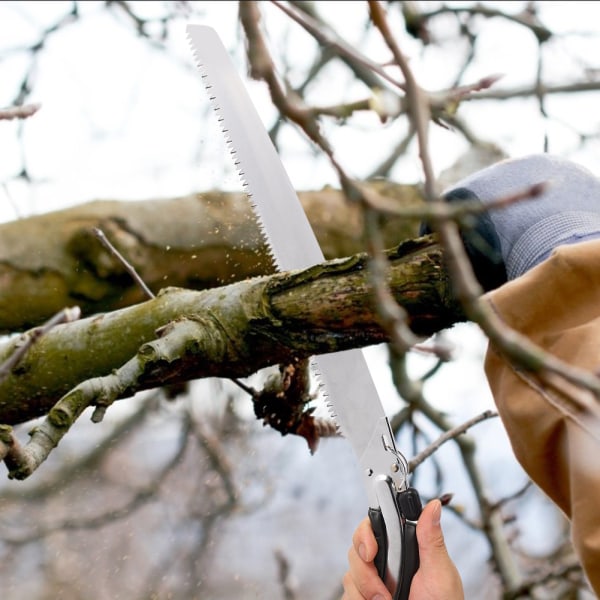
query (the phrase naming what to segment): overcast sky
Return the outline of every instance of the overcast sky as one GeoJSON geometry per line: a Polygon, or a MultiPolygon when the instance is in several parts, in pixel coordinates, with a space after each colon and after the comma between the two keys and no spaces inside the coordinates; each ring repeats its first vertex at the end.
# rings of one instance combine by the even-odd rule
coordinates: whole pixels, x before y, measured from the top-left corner
{"type": "MultiPolygon", "coordinates": [[[[70,10],[70,2],[0,2],[0,106],[11,105],[28,70],[33,87],[28,101],[42,103],[40,112],[24,124],[13,122],[0,124],[0,219],[8,220],[100,198],[137,199],[178,195],[212,188],[237,189],[241,187],[228,158],[185,38],[185,16],[172,25],[168,45],[176,59],[132,34],[132,26],[116,7],[107,11],[102,2],[80,2],[81,19],[47,38],[44,50],[36,61],[25,48],[39,40],[41,32],[70,10]],[[24,164],[34,181],[31,185],[14,178],[24,164]]],[[[573,158],[595,171],[600,171],[600,146],[595,138],[600,131],[599,94],[582,95],[575,104],[571,97],[549,97],[546,106],[550,118],[542,118],[535,100],[525,100],[503,105],[472,102],[462,108],[479,136],[514,156],[542,150],[546,133],[549,137],[551,151],[573,158]],[[580,148],[580,132],[592,137],[580,148]]],[[[588,68],[600,69],[597,36],[600,32],[600,2],[542,2],[539,11],[546,26],[562,35],[545,48],[544,67],[546,82],[571,82],[588,68]]],[[[463,81],[473,81],[491,74],[504,74],[497,87],[510,89],[533,82],[537,67],[538,48],[533,36],[509,23],[497,20],[479,23],[478,57],[468,68],[463,81]]],[[[456,377],[457,371],[479,363],[486,344],[474,328],[458,328],[451,334],[458,345],[459,365],[453,370],[443,370],[427,390],[439,406],[451,406],[457,422],[493,405],[481,370],[471,370],[468,377],[456,377]]],[[[385,150],[401,137],[402,127],[381,125],[372,114],[353,118],[346,127],[324,125],[343,165],[355,177],[363,177],[385,157],[385,150]]],[[[434,29],[441,44],[422,53],[416,41],[403,34],[400,41],[422,86],[434,91],[450,84],[457,72],[455,57],[466,49],[450,41],[456,32],[453,20],[447,20],[434,29]]],[[[316,189],[324,185],[338,185],[328,161],[314,159],[311,148],[294,128],[286,127],[280,139],[283,159],[294,185],[300,189],[316,189]]],[[[262,3],[273,48],[287,48],[288,74],[292,81],[309,62],[311,44],[299,28],[288,23],[274,6],[262,3]]],[[[319,7],[349,40],[378,61],[388,56],[375,35],[366,36],[360,26],[367,12],[363,2],[319,2],[319,7]]],[[[490,473],[489,489],[499,492],[522,485],[523,475],[513,462],[508,469],[503,461],[509,446],[498,425],[488,424],[473,432],[481,441],[494,432],[496,444],[482,444],[482,458],[490,473]]],[[[203,2],[193,21],[215,26],[245,73],[234,2],[203,2]]],[[[310,97],[326,104],[364,96],[365,90],[345,75],[328,70],[311,87],[310,97]]],[[[437,173],[448,167],[467,146],[457,133],[433,126],[432,152],[437,173]]],[[[391,178],[403,182],[420,181],[421,173],[417,153],[413,151],[395,167],[391,178]]],[[[248,88],[268,127],[277,118],[262,83],[250,82],[248,88]]],[[[546,507],[538,504],[525,514],[533,525],[527,542],[534,551],[545,547],[537,523],[546,507]]],[[[377,378],[385,399],[396,397],[388,375],[377,378]]],[[[161,10],[162,2],[134,3],[146,16],[161,10]]],[[[524,7],[526,2],[485,2],[509,12],[524,7]]],[[[457,483],[457,500],[472,508],[472,500],[457,483]]],[[[385,362],[381,347],[368,352],[373,362],[385,362]]],[[[414,357],[414,371],[427,368],[426,358],[414,357]]],[[[463,540],[450,542],[458,551],[463,540]]],[[[446,2],[454,7],[470,3],[446,2]]]]}
{"type": "MultiPolygon", "coordinates": [[[[80,3],[81,19],[47,38],[44,50],[35,63],[23,48],[39,40],[40,32],[70,10],[69,2],[4,2],[0,4],[0,76],[0,106],[13,102],[26,71],[30,68],[33,91],[28,100],[42,103],[43,109],[24,126],[23,145],[18,144],[17,123],[3,124],[0,152],[0,182],[6,182],[2,193],[10,201],[0,218],[43,211],[100,197],[140,198],[183,193],[209,187],[235,188],[239,185],[223,152],[224,148],[193,65],[184,30],[188,20],[183,17],[172,24],[168,45],[177,60],[132,34],[132,26],[118,9],[106,10],[101,2],[80,3]],[[36,185],[26,187],[12,178],[22,165],[23,156],[36,185]]],[[[534,100],[503,105],[473,102],[461,108],[480,137],[500,144],[508,154],[517,155],[542,150],[545,132],[550,133],[550,151],[570,155],[590,167],[599,163],[600,151],[595,140],[579,151],[579,131],[593,134],[598,130],[597,94],[586,94],[574,104],[570,97],[549,97],[545,105],[552,119],[542,120],[534,100]]],[[[540,11],[545,23],[562,33],[581,29],[582,35],[556,39],[545,48],[544,71],[549,82],[569,82],[581,74],[585,64],[593,67],[598,47],[588,34],[600,30],[600,4],[596,2],[542,2],[540,11]]],[[[537,45],[532,34],[496,18],[480,24],[476,60],[471,63],[462,80],[473,81],[491,74],[503,74],[498,89],[531,83],[537,68],[537,45]]],[[[359,115],[343,127],[324,124],[343,164],[351,174],[362,178],[385,156],[385,152],[403,133],[399,125],[381,126],[373,115],[359,115]]],[[[454,20],[441,21],[434,31],[441,43],[421,52],[416,41],[403,34],[401,42],[420,83],[431,90],[450,85],[465,48],[450,41],[457,31],[454,20]]],[[[313,161],[311,148],[295,129],[287,126],[279,140],[288,172],[297,188],[315,188],[325,184],[338,184],[327,160],[313,161]]],[[[361,2],[320,2],[318,7],[337,24],[340,33],[376,60],[384,60],[388,55],[376,35],[366,36],[360,26],[367,8],[361,2]],[[335,17],[344,12],[343,24],[335,17]]],[[[312,46],[301,29],[285,20],[276,8],[264,2],[264,17],[275,50],[287,43],[288,76],[292,79],[310,59],[312,46]]],[[[244,71],[243,48],[239,43],[235,2],[202,2],[193,20],[215,26],[244,71]]],[[[328,103],[363,97],[366,91],[346,76],[328,69],[310,89],[309,98],[328,103]]],[[[460,136],[434,125],[431,146],[437,172],[449,166],[466,145],[460,136]]],[[[415,150],[397,164],[392,177],[400,181],[418,181],[422,175],[415,150]]],[[[252,82],[249,89],[266,123],[271,125],[276,116],[262,83],[252,82]]],[[[162,2],[134,3],[144,15],[161,11],[162,2]]],[[[526,5],[522,2],[501,2],[496,5],[507,11],[526,5]]]]}

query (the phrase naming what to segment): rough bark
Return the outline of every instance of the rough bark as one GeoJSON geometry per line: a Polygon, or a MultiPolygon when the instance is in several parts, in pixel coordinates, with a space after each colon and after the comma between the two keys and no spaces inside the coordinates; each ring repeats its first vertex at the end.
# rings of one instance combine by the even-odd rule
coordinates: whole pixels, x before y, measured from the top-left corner
{"type": "MultiPolygon", "coordinates": [[[[85,393],[96,403],[129,396],[136,391],[208,376],[233,377],[247,376],[266,366],[316,354],[383,342],[389,338],[379,323],[372,299],[365,255],[330,261],[307,270],[253,278],[217,288],[203,291],[168,288],[154,299],[133,306],[58,326],[37,341],[14,372],[0,384],[0,423],[15,424],[46,413],[63,395],[86,382],[85,393]]],[[[452,296],[440,249],[430,237],[403,243],[389,254],[389,285],[399,303],[408,311],[411,326],[417,333],[427,336],[463,318],[452,296]]],[[[0,350],[0,361],[10,355],[19,340],[15,338],[0,350]]],[[[70,419],[69,415],[61,413],[56,419],[70,419]]]]}
{"type": "MultiPolygon", "coordinates": [[[[120,263],[111,257],[94,235],[93,228],[100,228],[119,251],[135,268],[147,285],[156,293],[164,287],[173,286],[195,289],[205,289],[273,272],[271,262],[260,236],[247,199],[241,194],[215,191],[173,199],[130,202],[98,201],[0,225],[0,332],[21,331],[39,324],[66,306],[78,305],[86,315],[110,311],[142,301],[145,297],[120,263]]],[[[361,214],[358,207],[349,205],[338,190],[326,189],[316,192],[303,192],[299,194],[327,258],[348,256],[361,251],[361,214]]],[[[372,184],[379,192],[395,199],[402,206],[413,207],[422,201],[417,187],[380,181],[372,184]]],[[[418,222],[389,218],[382,229],[386,244],[389,248],[417,234],[418,222]]]]}

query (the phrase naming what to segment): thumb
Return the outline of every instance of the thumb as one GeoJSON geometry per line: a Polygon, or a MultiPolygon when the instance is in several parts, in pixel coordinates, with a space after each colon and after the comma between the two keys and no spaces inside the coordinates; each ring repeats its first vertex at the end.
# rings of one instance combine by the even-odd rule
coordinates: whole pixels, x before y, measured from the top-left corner
{"type": "Polygon", "coordinates": [[[450,561],[444,540],[443,534],[440,523],[442,506],[440,500],[436,499],[429,502],[423,510],[417,524],[417,538],[419,547],[420,563],[424,570],[437,565],[444,561],[450,561]]]}
{"type": "Polygon", "coordinates": [[[441,502],[437,499],[429,502],[423,510],[418,520],[416,530],[419,551],[420,565],[412,582],[410,596],[411,600],[426,599],[430,600],[464,600],[464,592],[459,572],[450,557],[447,551],[440,523],[442,507],[441,502]]]}

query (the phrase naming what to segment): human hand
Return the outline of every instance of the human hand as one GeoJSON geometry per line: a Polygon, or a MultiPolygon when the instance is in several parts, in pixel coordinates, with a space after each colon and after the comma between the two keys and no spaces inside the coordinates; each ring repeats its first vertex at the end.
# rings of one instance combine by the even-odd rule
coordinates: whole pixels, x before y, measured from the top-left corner
{"type": "MultiPolygon", "coordinates": [[[[464,595],[462,583],[459,574],[446,549],[440,524],[441,504],[439,500],[433,500],[425,506],[417,523],[417,537],[419,548],[420,567],[415,574],[411,586],[409,600],[464,600],[464,595]]],[[[391,595],[378,574],[373,561],[377,552],[377,543],[373,534],[369,519],[365,518],[354,532],[352,545],[348,553],[349,570],[344,577],[344,595],[342,600],[391,600],[391,595]]]]}

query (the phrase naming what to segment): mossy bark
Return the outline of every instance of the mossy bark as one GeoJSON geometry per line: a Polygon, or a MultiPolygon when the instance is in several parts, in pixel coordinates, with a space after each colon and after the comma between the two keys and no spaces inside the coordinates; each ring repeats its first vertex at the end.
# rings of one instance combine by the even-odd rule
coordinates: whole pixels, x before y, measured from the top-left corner
{"type": "MultiPolygon", "coordinates": [[[[306,270],[247,279],[222,287],[201,291],[173,288],[163,290],[156,298],[129,307],[58,326],[38,340],[13,373],[0,384],[0,423],[15,424],[46,413],[65,394],[83,382],[110,375],[137,355],[141,365],[134,382],[119,392],[118,397],[126,397],[135,391],[205,377],[236,377],[247,376],[266,366],[312,355],[382,342],[389,338],[380,325],[374,306],[364,254],[325,263],[306,270]],[[183,320],[194,322],[193,335],[168,347],[172,325],[183,320]]],[[[400,245],[389,253],[389,285],[397,300],[408,311],[411,327],[421,335],[427,336],[464,318],[453,298],[440,249],[430,237],[400,245]]],[[[0,362],[10,355],[19,340],[13,339],[0,349],[0,362]]]]}
{"type": "MultiPolygon", "coordinates": [[[[85,315],[107,312],[143,301],[143,293],[120,263],[109,254],[92,232],[99,227],[155,293],[165,287],[173,286],[196,290],[210,288],[274,272],[247,198],[241,194],[214,191],[171,199],[123,202],[113,201],[97,201],[0,225],[0,332],[21,331],[41,323],[66,306],[78,305],[85,315]]],[[[360,208],[348,204],[340,191],[332,189],[299,194],[326,258],[347,256],[362,251],[360,208]]],[[[413,207],[423,202],[416,187],[379,182],[374,184],[380,193],[393,198],[401,206],[413,207]]],[[[388,219],[383,229],[386,245],[390,247],[417,234],[418,224],[414,220],[388,219]]]]}

